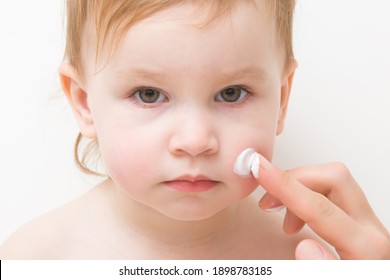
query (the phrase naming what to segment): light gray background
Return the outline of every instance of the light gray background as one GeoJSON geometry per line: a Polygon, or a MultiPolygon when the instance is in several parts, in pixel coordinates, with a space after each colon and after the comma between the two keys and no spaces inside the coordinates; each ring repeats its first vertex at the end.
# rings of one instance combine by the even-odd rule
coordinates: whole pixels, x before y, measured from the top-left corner
{"type": "MultiPolygon", "coordinates": [[[[390,229],[390,161],[390,21],[388,16],[390,2],[386,0],[365,1],[361,0],[298,0],[295,24],[295,53],[299,63],[291,99],[285,132],[277,140],[274,162],[281,167],[290,168],[306,164],[339,161],[346,163],[365,192],[374,209],[386,226],[390,229]]],[[[1,95],[0,110],[0,166],[1,174],[0,197],[0,244],[16,229],[29,220],[80,195],[91,188],[97,181],[80,173],[73,164],[73,142],[78,130],[70,109],[61,93],[57,75],[57,68],[61,61],[64,45],[63,0],[19,1],[0,1],[0,82],[1,95]]]]}

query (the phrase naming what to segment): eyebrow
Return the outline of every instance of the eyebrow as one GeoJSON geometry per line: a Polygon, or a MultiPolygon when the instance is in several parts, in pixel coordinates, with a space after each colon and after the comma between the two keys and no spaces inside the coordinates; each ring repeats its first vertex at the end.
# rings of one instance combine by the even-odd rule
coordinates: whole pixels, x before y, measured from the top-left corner
{"type": "Polygon", "coordinates": [[[248,65],[250,66],[246,66],[239,68],[227,71],[225,71],[221,70],[221,75],[231,79],[239,77],[250,77],[260,79],[264,79],[268,76],[268,72],[264,69],[254,65],[248,65]]]}
{"type": "Polygon", "coordinates": [[[134,68],[122,70],[117,72],[117,76],[120,77],[126,78],[130,76],[138,76],[146,78],[154,78],[160,76],[167,76],[167,73],[164,71],[159,70],[151,69],[140,67],[134,67],[134,68]]]}
{"type": "MultiPolygon", "coordinates": [[[[251,78],[264,80],[268,75],[267,71],[255,65],[249,65],[247,66],[239,67],[235,69],[221,69],[217,75],[221,78],[225,80],[239,79],[245,77],[251,77],[251,78]]],[[[143,67],[134,67],[132,68],[118,71],[117,76],[121,78],[128,78],[132,76],[141,77],[149,79],[157,79],[162,80],[166,78],[171,74],[167,71],[143,67]]]]}

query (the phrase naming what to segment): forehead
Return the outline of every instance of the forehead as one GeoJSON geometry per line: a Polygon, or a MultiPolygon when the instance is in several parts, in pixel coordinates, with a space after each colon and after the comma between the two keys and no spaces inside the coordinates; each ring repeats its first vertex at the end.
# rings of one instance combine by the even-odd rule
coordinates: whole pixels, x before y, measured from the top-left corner
{"type": "MultiPolygon", "coordinates": [[[[107,47],[99,57],[97,68],[101,67],[116,68],[111,70],[126,69],[127,65],[144,66],[146,62],[149,67],[166,65],[179,71],[192,70],[197,67],[210,67],[221,70],[221,64],[228,65],[242,65],[242,67],[253,68],[251,64],[266,63],[270,60],[277,58],[274,21],[271,17],[269,10],[263,1],[235,1],[235,4],[230,11],[218,17],[211,17],[211,7],[196,5],[188,3],[174,6],[156,13],[142,20],[134,25],[126,32],[119,45],[111,55],[107,47]],[[207,62],[202,64],[201,60],[207,62]]],[[[88,48],[85,53],[90,57],[89,63],[95,53],[88,48]]],[[[89,44],[90,47],[96,44],[89,44]]]]}

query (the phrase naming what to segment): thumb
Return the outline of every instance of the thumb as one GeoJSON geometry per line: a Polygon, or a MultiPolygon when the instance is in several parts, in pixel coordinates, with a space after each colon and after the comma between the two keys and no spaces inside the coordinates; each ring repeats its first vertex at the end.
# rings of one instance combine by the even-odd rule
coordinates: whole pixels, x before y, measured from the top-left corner
{"type": "Polygon", "coordinates": [[[326,249],[316,241],[310,239],[306,239],[306,240],[301,241],[296,248],[295,255],[296,259],[299,260],[335,260],[336,258],[326,249]]]}

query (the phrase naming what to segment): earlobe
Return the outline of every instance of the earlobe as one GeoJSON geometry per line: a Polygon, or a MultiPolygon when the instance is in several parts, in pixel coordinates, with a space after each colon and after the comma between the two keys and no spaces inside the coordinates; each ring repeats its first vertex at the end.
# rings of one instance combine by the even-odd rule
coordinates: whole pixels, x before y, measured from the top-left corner
{"type": "Polygon", "coordinates": [[[88,94],[83,88],[81,81],[74,68],[74,67],[67,63],[63,63],[59,68],[59,75],[62,89],[69,103],[76,118],[81,133],[84,137],[89,138],[96,138],[96,132],[90,108],[88,102],[88,94]]]}
{"type": "Polygon", "coordinates": [[[282,84],[281,91],[281,95],[279,113],[277,128],[276,135],[280,135],[282,132],[284,128],[284,124],[287,112],[288,104],[294,77],[295,71],[298,65],[297,60],[293,59],[286,68],[286,72],[285,72],[282,84]]]}

